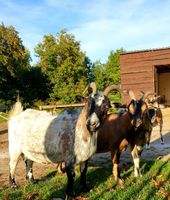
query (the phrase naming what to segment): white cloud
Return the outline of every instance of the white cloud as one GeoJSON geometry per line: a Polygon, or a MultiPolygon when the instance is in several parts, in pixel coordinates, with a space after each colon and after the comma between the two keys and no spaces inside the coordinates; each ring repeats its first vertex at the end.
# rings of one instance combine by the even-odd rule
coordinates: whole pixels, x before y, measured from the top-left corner
{"type": "Polygon", "coordinates": [[[153,0],[125,0],[121,1],[113,0],[97,0],[99,1],[91,0],[81,1],[71,0],[46,0],[34,1],[32,0],[28,1],[0,0],[0,19],[7,25],[13,25],[20,34],[24,44],[29,48],[33,56],[34,49],[38,42],[42,41],[43,36],[50,33],[55,34],[62,28],[67,28],[70,32],[74,34],[77,40],[80,40],[82,49],[87,52],[87,56],[94,61],[97,59],[106,60],[111,50],[115,50],[122,47],[127,50],[131,50],[170,46],[170,34],[169,36],[170,28],[169,26],[170,22],[170,0],[163,1],[153,0]]]}

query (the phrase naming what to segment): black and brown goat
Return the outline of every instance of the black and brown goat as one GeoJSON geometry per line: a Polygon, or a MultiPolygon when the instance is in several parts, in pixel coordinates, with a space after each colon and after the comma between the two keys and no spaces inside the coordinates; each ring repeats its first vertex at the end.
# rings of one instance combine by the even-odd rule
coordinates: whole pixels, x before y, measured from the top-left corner
{"type": "Polygon", "coordinates": [[[113,165],[112,173],[118,183],[120,183],[123,181],[120,179],[119,164],[119,160],[121,152],[125,150],[127,147],[131,137],[131,133],[143,124],[144,114],[147,108],[147,104],[145,102],[146,95],[143,95],[138,101],[135,97],[134,93],[132,91],[128,91],[129,95],[132,99],[125,112],[121,114],[109,114],[100,130],[98,131],[97,146],[97,153],[109,152],[110,150],[111,154],[111,157],[113,165]]]}
{"type": "MultiPolygon", "coordinates": [[[[145,100],[145,101],[147,104],[150,111],[150,115],[154,115],[152,116],[152,120],[151,122],[153,127],[157,126],[158,124],[159,126],[159,130],[160,134],[161,144],[165,143],[164,142],[162,134],[163,121],[163,117],[162,112],[159,106],[158,99],[159,101],[160,96],[155,96],[155,94],[149,93],[151,94],[147,93],[149,94],[145,100]]],[[[150,146],[150,140],[151,132],[149,135],[148,133],[146,147],[149,148],[150,146]]],[[[142,95],[144,94],[143,90],[142,92],[141,90],[142,95]]]]}
{"type": "Polygon", "coordinates": [[[157,105],[157,101],[159,97],[152,97],[152,101],[150,96],[151,94],[152,93],[147,93],[144,95],[148,97],[144,99],[146,103],[148,108],[145,111],[143,117],[143,124],[140,125],[137,129],[132,131],[131,133],[128,141],[131,148],[131,153],[134,163],[134,172],[136,177],[137,177],[141,176],[140,161],[140,156],[143,150],[143,146],[146,144],[148,149],[148,147],[150,143],[150,139],[153,128],[155,126],[159,124],[160,126],[160,134],[161,142],[163,145],[162,128],[163,120],[162,113],[160,109],[157,105]]]}

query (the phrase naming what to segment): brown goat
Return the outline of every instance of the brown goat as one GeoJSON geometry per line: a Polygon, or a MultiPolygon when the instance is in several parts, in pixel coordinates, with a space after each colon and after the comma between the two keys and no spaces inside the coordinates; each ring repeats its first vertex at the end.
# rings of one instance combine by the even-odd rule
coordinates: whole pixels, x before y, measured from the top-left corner
{"type": "Polygon", "coordinates": [[[145,94],[141,99],[137,100],[136,99],[132,91],[129,91],[129,94],[132,99],[132,100],[127,108],[127,111],[120,115],[118,114],[112,114],[108,115],[103,125],[99,131],[98,133],[97,144],[97,153],[109,152],[110,150],[111,154],[111,157],[113,165],[112,173],[118,183],[121,183],[122,181],[120,177],[119,166],[119,160],[121,152],[125,150],[131,137],[131,133],[135,130],[142,124],[143,124],[143,116],[147,107],[147,106],[144,100],[146,98],[145,94]]]}

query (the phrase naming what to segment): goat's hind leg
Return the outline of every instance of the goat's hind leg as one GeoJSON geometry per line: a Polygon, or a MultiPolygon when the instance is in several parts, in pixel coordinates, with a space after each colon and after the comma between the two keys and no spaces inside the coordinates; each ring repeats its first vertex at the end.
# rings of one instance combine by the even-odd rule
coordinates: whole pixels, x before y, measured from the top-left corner
{"type": "Polygon", "coordinates": [[[160,134],[161,144],[164,144],[164,139],[162,133],[163,120],[162,122],[161,120],[160,125],[160,134]]]}
{"type": "Polygon", "coordinates": [[[26,178],[29,182],[33,184],[37,182],[34,180],[33,173],[33,161],[26,158],[25,160],[26,168],[26,178]]]}
{"type": "Polygon", "coordinates": [[[9,164],[9,184],[12,189],[16,189],[17,187],[17,185],[15,181],[15,172],[16,168],[19,158],[19,157],[21,154],[21,152],[19,151],[12,150],[11,152],[9,149],[9,155],[10,159],[9,164]]]}

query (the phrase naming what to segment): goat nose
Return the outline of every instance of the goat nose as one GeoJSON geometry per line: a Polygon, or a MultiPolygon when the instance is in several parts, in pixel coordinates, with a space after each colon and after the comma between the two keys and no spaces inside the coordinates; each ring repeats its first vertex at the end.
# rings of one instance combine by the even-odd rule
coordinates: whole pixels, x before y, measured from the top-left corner
{"type": "Polygon", "coordinates": [[[94,122],[93,120],[90,124],[90,126],[95,126],[96,124],[95,120],[94,122]]]}

